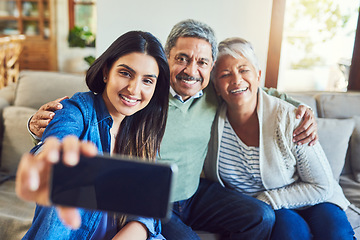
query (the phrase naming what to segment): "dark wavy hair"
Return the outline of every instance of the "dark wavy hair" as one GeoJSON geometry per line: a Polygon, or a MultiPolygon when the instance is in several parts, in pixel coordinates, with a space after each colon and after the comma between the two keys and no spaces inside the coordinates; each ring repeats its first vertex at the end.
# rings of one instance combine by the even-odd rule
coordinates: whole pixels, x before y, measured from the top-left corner
{"type": "Polygon", "coordinates": [[[108,49],[98,58],[94,62],[87,71],[86,78],[86,82],[90,90],[101,95],[105,88],[104,78],[103,74],[111,69],[114,63],[122,56],[135,52],[146,54],[155,58],[159,68],[159,74],[153,96],[147,106],[141,110],[130,116],[125,117],[120,126],[115,143],[115,151],[116,153],[154,160],[160,149],[160,144],[165,130],[168,107],[169,91],[169,81],[170,77],[169,68],[165,52],[160,42],[151,33],[139,31],[131,31],[122,35],[112,43],[108,49]]]}

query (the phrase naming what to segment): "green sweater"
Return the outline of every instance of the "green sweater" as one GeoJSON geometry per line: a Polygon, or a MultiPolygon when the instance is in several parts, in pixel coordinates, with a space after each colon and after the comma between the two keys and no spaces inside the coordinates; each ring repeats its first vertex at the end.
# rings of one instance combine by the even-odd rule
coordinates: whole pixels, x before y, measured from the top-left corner
{"type": "Polygon", "coordinates": [[[166,129],[161,145],[159,162],[175,163],[178,167],[178,173],[173,186],[172,201],[177,201],[190,198],[195,192],[198,186],[200,177],[207,151],[208,143],[210,138],[211,128],[216,112],[218,105],[217,97],[211,85],[204,90],[204,95],[199,98],[187,100],[184,104],[170,94],[169,99],[169,108],[166,129]]]}

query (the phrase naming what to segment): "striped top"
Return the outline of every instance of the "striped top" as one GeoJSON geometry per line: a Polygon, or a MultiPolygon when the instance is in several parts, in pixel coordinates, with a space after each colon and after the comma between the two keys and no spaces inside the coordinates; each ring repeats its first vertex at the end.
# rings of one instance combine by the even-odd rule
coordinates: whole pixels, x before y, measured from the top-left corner
{"type": "Polygon", "coordinates": [[[229,122],[227,118],[226,119],[223,132],[221,139],[219,158],[219,173],[225,185],[230,188],[251,196],[255,196],[258,193],[265,190],[261,180],[259,160],[259,147],[250,147],[243,143],[239,137],[236,134],[229,122]]]}

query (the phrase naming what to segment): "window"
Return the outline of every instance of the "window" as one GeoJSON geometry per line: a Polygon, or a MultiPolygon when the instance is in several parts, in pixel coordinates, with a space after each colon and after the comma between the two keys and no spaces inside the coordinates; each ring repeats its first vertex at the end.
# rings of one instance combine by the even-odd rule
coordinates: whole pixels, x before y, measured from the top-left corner
{"type": "Polygon", "coordinates": [[[75,26],[78,27],[84,28],[89,31],[90,31],[95,34],[96,34],[96,0],[69,0],[69,29],[73,29],[75,26]]]}
{"type": "MultiPolygon", "coordinates": [[[[355,89],[352,87],[353,78],[349,78],[350,65],[359,53],[354,44],[355,35],[359,30],[356,25],[359,19],[359,4],[357,0],[273,0],[273,11],[270,36],[266,81],[265,85],[269,87],[277,87],[282,91],[309,91],[313,90],[336,91],[347,91],[349,81],[349,89],[355,89]]],[[[353,71],[354,65],[350,71],[353,71]]]]}

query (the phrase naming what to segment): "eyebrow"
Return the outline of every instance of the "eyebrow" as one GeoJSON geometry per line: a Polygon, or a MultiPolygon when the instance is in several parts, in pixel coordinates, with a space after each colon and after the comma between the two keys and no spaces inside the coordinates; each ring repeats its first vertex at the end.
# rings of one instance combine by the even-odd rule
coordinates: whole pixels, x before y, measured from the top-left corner
{"type": "Polygon", "coordinates": [[[123,67],[127,69],[133,73],[136,73],[136,71],[127,65],[125,64],[120,64],[116,67],[123,67]]]}
{"type": "MultiPolygon", "coordinates": [[[[190,59],[190,56],[184,53],[180,53],[176,55],[176,57],[183,56],[190,59]]],[[[197,60],[199,61],[203,61],[210,62],[210,59],[206,58],[201,58],[197,60]]]]}
{"type": "MultiPolygon", "coordinates": [[[[244,67],[247,67],[249,65],[244,64],[239,66],[238,65],[237,69],[240,69],[244,67]]],[[[225,69],[220,70],[220,72],[229,71],[230,71],[229,68],[225,68],[225,69]]]]}
{"type": "Polygon", "coordinates": [[[200,58],[200,60],[208,62],[210,62],[210,59],[206,58],[200,58]]]}
{"type": "MultiPolygon", "coordinates": [[[[120,64],[116,66],[119,67],[123,67],[127,69],[133,73],[134,75],[136,72],[136,71],[127,65],[125,64],[120,64]]],[[[148,74],[144,75],[146,77],[157,78],[155,79],[159,78],[154,74],[148,74]]]]}
{"type": "Polygon", "coordinates": [[[249,66],[246,64],[242,64],[244,65],[241,65],[237,68],[241,68],[249,66]]]}
{"type": "Polygon", "coordinates": [[[186,54],[184,53],[180,53],[176,55],[176,57],[183,56],[187,58],[191,58],[186,54]]]}
{"type": "Polygon", "coordinates": [[[157,79],[158,77],[157,76],[153,74],[148,74],[150,75],[145,75],[143,76],[157,79]]]}

